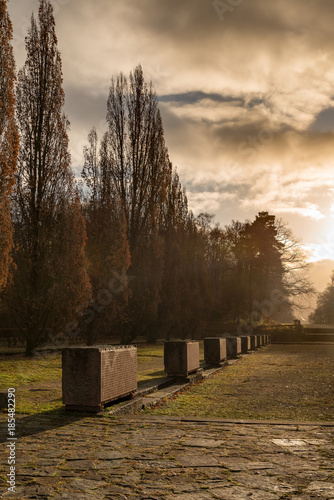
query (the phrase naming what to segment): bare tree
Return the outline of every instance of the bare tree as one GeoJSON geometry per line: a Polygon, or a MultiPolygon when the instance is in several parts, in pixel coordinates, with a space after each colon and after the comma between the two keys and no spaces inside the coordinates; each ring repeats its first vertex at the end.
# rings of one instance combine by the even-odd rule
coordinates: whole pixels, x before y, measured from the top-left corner
{"type": "Polygon", "coordinates": [[[276,223],[277,233],[277,238],[283,245],[283,249],[281,257],[281,261],[283,269],[283,285],[286,295],[292,299],[295,305],[299,305],[296,301],[297,298],[308,297],[314,294],[315,290],[313,284],[310,279],[309,274],[310,264],[306,261],[306,257],[300,240],[294,236],[292,231],[282,219],[277,219],[276,223]]]}
{"type": "Polygon", "coordinates": [[[147,333],[151,324],[157,320],[162,282],[164,245],[161,233],[166,224],[167,210],[167,192],[171,182],[172,170],[165,143],[162,122],[157,103],[157,98],[152,85],[145,82],[142,69],[139,65],[128,79],[122,74],[111,82],[107,108],[108,131],[103,138],[100,153],[102,166],[108,174],[111,197],[119,199],[124,211],[131,256],[131,266],[130,273],[136,277],[131,284],[132,292],[129,307],[129,320],[127,330],[123,337],[123,341],[130,341],[138,335],[147,333]]]}
{"type": "Polygon", "coordinates": [[[106,144],[105,150],[108,154],[111,175],[114,187],[124,206],[128,230],[130,246],[132,251],[136,248],[137,242],[141,237],[145,238],[160,227],[162,220],[163,208],[166,201],[166,185],[170,180],[171,168],[164,139],[164,133],[156,96],[152,86],[145,83],[142,69],[140,65],[130,75],[129,82],[122,73],[116,80],[112,79],[109,93],[107,119],[109,130],[104,140],[106,144]]]}
{"type": "Polygon", "coordinates": [[[105,141],[100,146],[96,131],[93,127],[88,137],[88,145],[84,149],[84,157],[85,161],[82,176],[85,187],[83,197],[83,212],[85,216],[88,240],[87,241],[86,252],[89,264],[88,271],[92,288],[92,305],[99,308],[99,312],[92,318],[84,316],[81,322],[83,332],[86,342],[90,345],[95,342],[99,334],[103,333],[105,337],[111,335],[119,337],[127,320],[127,310],[129,290],[127,282],[126,273],[130,265],[130,256],[126,222],[122,203],[117,192],[113,187],[108,162],[105,161],[105,141]],[[117,276],[121,276],[123,282],[115,294],[113,292],[113,287],[109,285],[117,280],[117,276]],[[101,308],[101,299],[103,303],[101,308]]]}

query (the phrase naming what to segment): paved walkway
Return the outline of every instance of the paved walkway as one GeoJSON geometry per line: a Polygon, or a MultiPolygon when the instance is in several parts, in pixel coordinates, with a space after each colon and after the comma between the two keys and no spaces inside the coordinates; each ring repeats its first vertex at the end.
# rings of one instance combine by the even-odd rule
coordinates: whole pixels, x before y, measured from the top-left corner
{"type": "Polygon", "coordinates": [[[334,499],[334,424],[296,424],[229,422],[218,420],[185,419],[143,416],[118,416],[66,417],[66,421],[55,416],[40,415],[32,417],[19,417],[16,423],[18,432],[25,435],[16,442],[16,473],[17,495],[8,494],[4,477],[8,473],[5,423],[2,417],[0,462],[1,466],[0,490],[2,498],[39,499],[112,499],[165,499],[170,500],[243,499],[264,500],[287,499],[334,499]]]}

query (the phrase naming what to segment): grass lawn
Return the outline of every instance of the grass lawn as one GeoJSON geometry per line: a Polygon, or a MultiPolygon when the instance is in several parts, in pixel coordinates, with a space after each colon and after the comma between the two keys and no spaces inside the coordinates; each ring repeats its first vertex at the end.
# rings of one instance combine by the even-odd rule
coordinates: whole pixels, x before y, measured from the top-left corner
{"type": "MultiPolygon", "coordinates": [[[[36,414],[45,411],[62,410],[63,407],[62,402],[61,379],[62,375],[61,364],[61,353],[59,352],[42,355],[40,353],[34,358],[26,358],[22,352],[14,355],[5,355],[0,353],[0,371],[1,389],[15,388],[16,392],[16,412],[19,414],[36,414]]],[[[138,351],[138,386],[147,381],[164,376],[163,348],[163,344],[149,345],[140,342],[137,347],[138,351]]],[[[203,343],[201,343],[201,354],[203,358],[203,343]]]]}
{"type": "MultiPolygon", "coordinates": [[[[298,420],[305,421],[334,420],[334,345],[271,345],[240,359],[234,365],[226,367],[221,373],[204,382],[193,386],[182,394],[151,410],[145,410],[146,414],[155,415],[210,417],[233,419],[298,420]]],[[[0,355],[0,377],[2,389],[16,388],[16,410],[18,414],[36,414],[48,411],[63,413],[61,386],[61,353],[55,353],[33,358],[25,358],[22,353],[11,356],[0,355]]],[[[163,344],[152,345],[138,344],[138,386],[146,382],[164,376],[163,344]]],[[[203,343],[201,343],[200,358],[203,359],[203,343]]]]}
{"type": "Polygon", "coordinates": [[[197,384],[176,398],[169,401],[154,409],[144,412],[154,415],[213,417],[229,419],[289,420],[312,421],[334,421],[334,345],[271,345],[241,359],[235,364],[226,368],[219,374],[202,383],[197,384]]]}

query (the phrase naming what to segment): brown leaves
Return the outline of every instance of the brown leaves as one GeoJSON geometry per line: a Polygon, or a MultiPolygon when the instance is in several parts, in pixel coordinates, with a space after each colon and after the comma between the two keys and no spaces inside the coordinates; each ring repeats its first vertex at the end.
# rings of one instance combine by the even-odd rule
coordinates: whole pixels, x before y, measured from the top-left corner
{"type": "Polygon", "coordinates": [[[82,215],[80,202],[70,166],[70,155],[68,149],[68,121],[63,113],[64,93],[62,86],[61,58],[57,46],[52,6],[48,0],[40,0],[38,23],[33,17],[30,31],[26,40],[27,56],[26,62],[19,74],[17,92],[17,114],[21,143],[18,161],[17,181],[13,197],[13,207],[15,230],[15,241],[18,247],[14,256],[17,269],[14,276],[14,285],[7,296],[15,313],[19,327],[25,331],[29,351],[43,342],[48,331],[63,328],[68,320],[72,320],[78,306],[86,306],[90,296],[90,285],[86,271],[84,249],[86,241],[85,223],[82,215]]]}
{"type": "Polygon", "coordinates": [[[2,0],[0,3],[0,292],[6,284],[9,277],[10,267],[12,262],[11,251],[13,247],[12,228],[10,216],[10,208],[9,197],[13,187],[16,168],[18,149],[18,135],[14,117],[15,111],[14,107],[15,105],[14,86],[15,78],[15,65],[11,43],[12,35],[12,25],[7,10],[7,0],[2,0]]]}

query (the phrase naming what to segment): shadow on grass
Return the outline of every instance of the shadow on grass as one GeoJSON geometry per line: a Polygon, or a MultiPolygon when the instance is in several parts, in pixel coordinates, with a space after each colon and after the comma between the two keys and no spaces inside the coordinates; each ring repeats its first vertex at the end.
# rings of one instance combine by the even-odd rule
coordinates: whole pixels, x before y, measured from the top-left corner
{"type": "MultiPolygon", "coordinates": [[[[73,411],[68,411],[64,407],[51,410],[42,411],[31,415],[16,415],[16,428],[15,437],[19,439],[23,437],[35,435],[46,431],[64,427],[88,418],[96,418],[96,413],[73,411]]],[[[150,378],[138,382],[138,389],[146,385],[154,386],[161,382],[165,378],[164,372],[160,370],[150,374],[150,378]]],[[[8,433],[7,428],[7,412],[0,412],[0,416],[4,416],[0,423],[0,443],[7,442],[8,433]]],[[[111,402],[104,407],[109,408],[132,398],[127,396],[111,402]]],[[[52,401],[58,401],[58,398],[52,401]]]]}
{"type": "MultiPolygon", "coordinates": [[[[149,377],[144,380],[146,382],[152,381],[153,384],[154,382],[154,380],[158,378],[162,378],[162,377],[166,376],[164,371],[163,370],[159,370],[155,372],[151,372],[145,376],[149,377]]],[[[139,381],[138,380],[138,384],[143,381],[143,380],[139,381]]]]}

